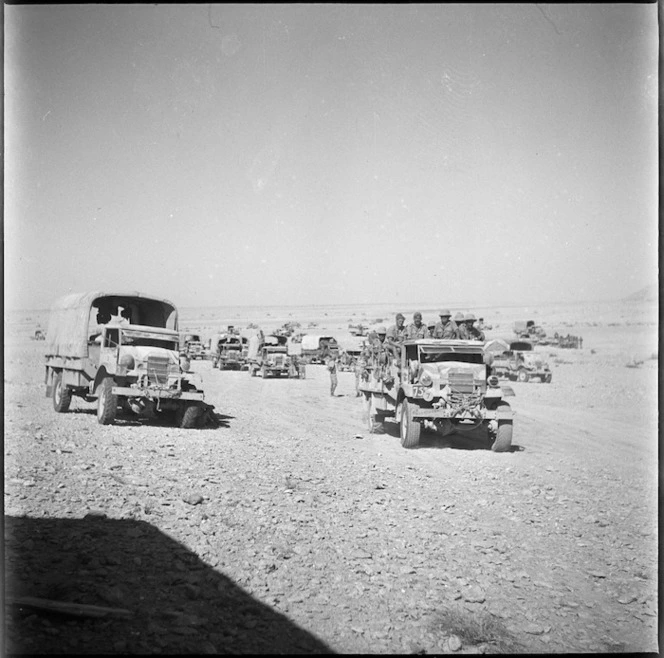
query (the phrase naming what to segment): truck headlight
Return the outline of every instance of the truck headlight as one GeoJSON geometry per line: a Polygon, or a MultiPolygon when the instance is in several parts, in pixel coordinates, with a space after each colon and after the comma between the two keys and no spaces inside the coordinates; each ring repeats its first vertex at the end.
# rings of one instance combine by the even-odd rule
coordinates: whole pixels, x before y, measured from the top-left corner
{"type": "Polygon", "coordinates": [[[429,373],[425,372],[420,376],[419,383],[423,386],[430,386],[434,383],[429,373]]]}

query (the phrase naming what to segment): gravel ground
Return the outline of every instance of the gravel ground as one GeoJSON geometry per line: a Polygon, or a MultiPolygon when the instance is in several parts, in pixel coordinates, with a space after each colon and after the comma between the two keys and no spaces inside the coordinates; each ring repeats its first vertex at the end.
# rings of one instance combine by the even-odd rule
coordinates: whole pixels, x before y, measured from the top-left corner
{"type": "Polygon", "coordinates": [[[329,397],[329,377],[322,366],[309,366],[305,380],[251,378],[246,372],[214,371],[208,362],[194,362],[221,422],[218,429],[190,430],[121,418],[112,426],[97,425],[94,405],[75,399],[69,413],[57,415],[44,395],[42,345],[20,332],[5,338],[5,477],[6,651],[14,653],[445,653],[657,651],[657,359],[649,359],[634,368],[607,342],[593,355],[593,338],[586,338],[583,350],[545,350],[554,371],[553,384],[514,384],[514,451],[494,454],[473,441],[425,433],[420,450],[402,450],[395,425],[385,424],[385,434],[367,434],[352,373],[339,373],[338,397],[329,397]],[[128,618],[89,618],[49,614],[10,602],[27,596],[127,610],[128,618]]]}

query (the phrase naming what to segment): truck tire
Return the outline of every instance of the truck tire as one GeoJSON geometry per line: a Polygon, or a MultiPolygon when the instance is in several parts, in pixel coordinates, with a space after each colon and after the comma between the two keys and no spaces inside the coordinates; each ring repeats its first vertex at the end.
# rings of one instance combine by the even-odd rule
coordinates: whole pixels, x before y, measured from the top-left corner
{"type": "Polygon", "coordinates": [[[402,406],[400,429],[401,444],[403,448],[410,449],[417,447],[419,443],[421,431],[421,422],[417,421],[413,418],[413,405],[404,399],[402,406]]]}
{"type": "Polygon", "coordinates": [[[97,414],[97,419],[99,424],[106,425],[112,424],[115,419],[118,405],[117,396],[112,394],[113,380],[111,377],[105,377],[102,381],[97,390],[98,401],[97,414]]]}
{"type": "Polygon", "coordinates": [[[70,391],[62,382],[62,374],[58,372],[54,374],[53,381],[52,397],[54,410],[59,413],[63,413],[68,411],[70,406],[72,396],[70,391]]]}
{"type": "Polygon", "coordinates": [[[520,368],[517,373],[517,381],[522,382],[528,382],[530,378],[530,376],[528,372],[524,368],[520,368]]]}
{"type": "Polygon", "coordinates": [[[193,428],[197,425],[201,411],[201,408],[195,404],[186,404],[180,411],[178,415],[179,426],[184,429],[189,429],[193,428]]]}
{"type": "Polygon", "coordinates": [[[267,376],[267,371],[265,367],[266,366],[262,366],[260,372],[261,372],[261,376],[264,380],[267,376]]]}
{"type": "Polygon", "coordinates": [[[255,377],[256,375],[256,368],[252,367],[254,366],[249,366],[249,370],[250,376],[255,377]]]}
{"type": "Polygon", "coordinates": [[[551,383],[552,379],[552,374],[548,374],[543,378],[544,383],[551,383]]]}
{"type": "MultiPolygon", "coordinates": [[[[510,450],[512,445],[513,423],[511,419],[507,420],[498,419],[498,426],[495,439],[490,447],[493,452],[506,452],[510,450]]],[[[510,409],[509,405],[505,403],[502,403],[497,405],[497,411],[510,409]]]]}

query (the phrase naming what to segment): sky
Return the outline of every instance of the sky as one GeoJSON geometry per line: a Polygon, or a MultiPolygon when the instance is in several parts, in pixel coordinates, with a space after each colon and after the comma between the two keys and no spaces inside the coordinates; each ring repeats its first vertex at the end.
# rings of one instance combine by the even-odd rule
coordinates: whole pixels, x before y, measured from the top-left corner
{"type": "Polygon", "coordinates": [[[658,281],[657,4],[258,4],[4,5],[5,155],[4,239],[5,308],[46,309],[57,297],[71,292],[136,290],[173,300],[179,306],[426,303],[467,306],[619,299],[658,281]]]}

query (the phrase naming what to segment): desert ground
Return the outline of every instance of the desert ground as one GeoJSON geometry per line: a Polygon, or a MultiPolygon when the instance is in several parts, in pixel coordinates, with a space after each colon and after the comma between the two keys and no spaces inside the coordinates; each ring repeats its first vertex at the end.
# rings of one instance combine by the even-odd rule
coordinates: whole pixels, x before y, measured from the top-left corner
{"type": "MultiPolygon", "coordinates": [[[[419,449],[403,450],[396,427],[386,423],[384,433],[369,434],[352,373],[340,373],[336,397],[329,395],[329,375],[323,366],[308,365],[305,379],[259,379],[242,372],[213,370],[209,361],[195,361],[220,427],[186,430],[158,422],[121,417],[111,427],[97,424],[94,405],[75,398],[69,413],[57,414],[44,393],[43,342],[32,339],[37,324],[46,329],[47,311],[5,314],[5,497],[6,651],[13,653],[487,653],[652,652],[658,651],[658,306],[634,301],[531,307],[467,308],[493,326],[486,338],[510,336],[513,321],[533,319],[548,331],[583,336],[582,350],[539,347],[554,372],[552,384],[513,383],[514,436],[512,452],[495,453],[465,438],[424,433],[419,449]],[[25,605],[25,596],[109,608],[118,613],[99,618],[47,612],[25,605]]],[[[435,306],[181,309],[181,328],[197,329],[207,338],[226,325],[258,324],[267,332],[286,322],[301,322],[301,330],[344,337],[351,322],[392,324],[395,312],[423,311],[425,322],[438,314],[435,306]]]]}

